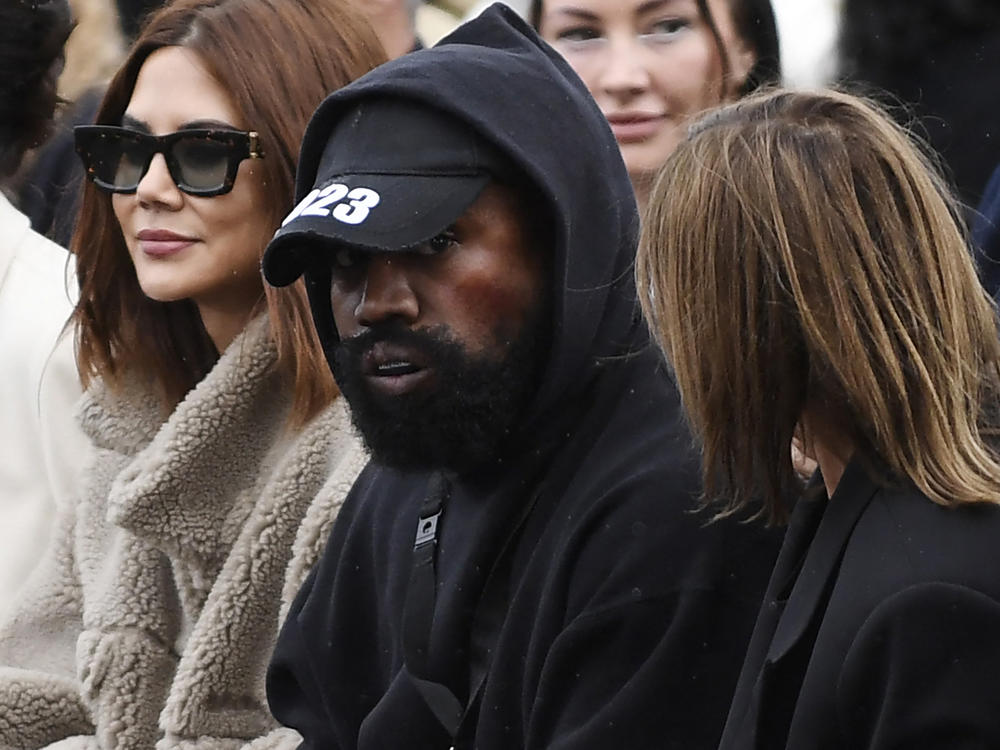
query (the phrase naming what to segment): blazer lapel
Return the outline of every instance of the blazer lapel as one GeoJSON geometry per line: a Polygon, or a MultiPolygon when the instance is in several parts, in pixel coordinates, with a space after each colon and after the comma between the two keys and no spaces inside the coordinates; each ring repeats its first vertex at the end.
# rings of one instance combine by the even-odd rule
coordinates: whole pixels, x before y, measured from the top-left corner
{"type": "Polygon", "coordinates": [[[801,499],[796,504],[766,591],[733,698],[719,750],[755,747],[761,672],[785,604],[786,595],[825,509],[825,501],[801,499]]]}
{"type": "Polygon", "coordinates": [[[815,616],[821,616],[828,588],[838,569],[843,551],[858,520],[877,489],[860,462],[852,461],[846,469],[833,497],[829,501],[778,623],[767,657],[767,662],[774,662],[782,658],[800,639],[815,616]]]}
{"type": "Polygon", "coordinates": [[[877,488],[859,462],[853,461],[848,465],[832,500],[800,500],[795,509],[764,600],[737,686],[719,750],[754,747],[768,738],[759,737],[761,711],[783,710],[770,704],[768,675],[774,664],[783,658],[804,635],[815,617],[821,616],[825,593],[836,574],[843,550],[858,519],[877,488]]]}

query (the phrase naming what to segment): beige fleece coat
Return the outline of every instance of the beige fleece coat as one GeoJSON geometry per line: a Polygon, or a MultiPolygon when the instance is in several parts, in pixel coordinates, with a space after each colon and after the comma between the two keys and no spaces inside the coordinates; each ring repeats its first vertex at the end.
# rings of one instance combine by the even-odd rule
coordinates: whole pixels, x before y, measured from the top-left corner
{"type": "Polygon", "coordinates": [[[263,676],[287,604],[319,554],[337,510],[367,458],[350,425],[344,399],[339,399],[305,428],[289,435],[284,425],[290,406],[290,388],[272,369],[276,354],[260,318],[228,348],[214,368],[163,423],[152,395],[135,386],[117,395],[97,386],[84,395],[80,420],[95,444],[95,460],[86,472],[80,500],[59,518],[55,543],[13,615],[0,631],[0,748],[103,749],[212,750],[293,748],[300,741],[292,730],[278,729],[267,708],[263,676]]]}

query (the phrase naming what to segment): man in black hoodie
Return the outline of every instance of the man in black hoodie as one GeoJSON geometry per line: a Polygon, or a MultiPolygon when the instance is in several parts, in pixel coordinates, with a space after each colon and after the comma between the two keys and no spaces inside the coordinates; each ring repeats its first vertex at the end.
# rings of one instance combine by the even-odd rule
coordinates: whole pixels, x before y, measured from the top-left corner
{"type": "Polygon", "coordinates": [[[435,46],[389,63],[330,96],[314,115],[304,139],[296,185],[299,202],[264,255],[264,272],[270,283],[288,284],[304,272],[315,322],[329,361],[373,456],[340,512],[323,556],[292,605],[268,672],[268,696],[274,716],[303,735],[305,748],[478,748],[485,750],[527,748],[714,748],[778,544],[770,534],[729,520],[711,525],[693,512],[699,491],[696,462],[680,417],[677,396],[637,314],[632,268],[638,223],[632,190],[614,139],[603,117],[569,67],[508,9],[495,6],[435,46]]]}

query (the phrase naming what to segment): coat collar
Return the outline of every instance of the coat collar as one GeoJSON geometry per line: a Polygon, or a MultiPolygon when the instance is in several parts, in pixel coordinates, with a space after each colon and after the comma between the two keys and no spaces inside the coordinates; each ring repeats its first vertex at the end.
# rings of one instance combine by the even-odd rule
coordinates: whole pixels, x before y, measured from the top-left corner
{"type": "Polygon", "coordinates": [[[878,488],[859,459],[854,459],[848,464],[833,496],[827,503],[814,537],[808,544],[808,550],[779,621],[766,660],[772,662],[782,658],[802,636],[822,605],[829,583],[835,576],[843,553],[854,527],[878,488]]]}
{"type": "Polygon", "coordinates": [[[244,506],[236,498],[250,490],[268,457],[264,454],[268,446],[282,446],[282,432],[291,396],[275,367],[276,355],[265,316],[254,321],[230,345],[207,376],[179,403],[164,422],[152,393],[132,383],[121,392],[111,392],[100,382],[83,405],[82,421],[99,446],[128,457],[127,464],[111,485],[107,500],[107,520],[153,542],[169,554],[198,561],[196,565],[209,567],[224,551],[242,520],[231,515],[244,506]]]}
{"type": "Polygon", "coordinates": [[[826,593],[837,572],[842,555],[857,522],[878,488],[861,461],[855,458],[846,468],[832,500],[800,500],[795,509],[779,555],[749,647],[733,700],[720,748],[727,749],[757,747],[761,705],[769,682],[766,678],[772,666],[788,654],[801,640],[817,617],[821,617],[826,593]]]}

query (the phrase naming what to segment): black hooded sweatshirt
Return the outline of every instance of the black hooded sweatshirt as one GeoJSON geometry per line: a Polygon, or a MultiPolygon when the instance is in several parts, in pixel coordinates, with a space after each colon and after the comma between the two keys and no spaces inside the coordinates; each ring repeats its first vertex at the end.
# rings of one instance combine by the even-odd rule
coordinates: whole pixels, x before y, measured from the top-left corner
{"type": "MultiPolygon", "coordinates": [[[[511,11],[497,4],[438,44],[382,66],[326,99],[312,119],[303,144],[297,183],[299,198],[310,189],[330,130],[341,112],[367,97],[406,97],[450,113],[500,148],[535,183],[552,220],[552,340],[534,403],[496,460],[471,477],[454,477],[439,521],[427,652],[418,666],[406,658],[404,612],[414,564],[414,534],[434,472],[402,474],[373,462],[364,469],[341,510],[323,556],[291,606],[268,672],[268,698],[275,717],[302,733],[305,748],[341,750],[477,748],[481,750],[715,748],[779,541],[772,533],[731,521],[706,525],[706,517],[692,513],[699,493],[697,458],[681,418],[678,397],[639,319],[632,270],[638,223],[632,191],[615,139],[588,92],[566,63],[511,11]],[[414,685],[413,673],[449,688],[464,703],[475,697],[454,743],[414,685]],[[488,670],[479,693],[470,684],[486,663],[488,670]]],[[[308,277],[320,335],[328,347],[338,335],[328,312],[329,286],[308,277]]]]}

